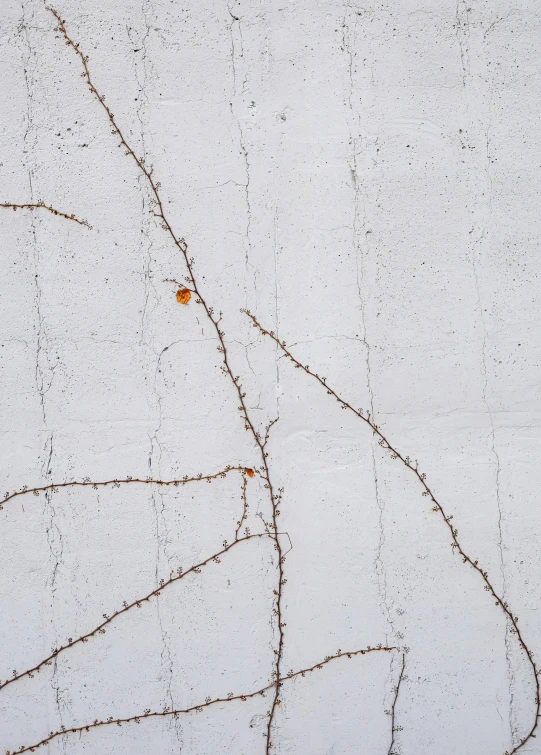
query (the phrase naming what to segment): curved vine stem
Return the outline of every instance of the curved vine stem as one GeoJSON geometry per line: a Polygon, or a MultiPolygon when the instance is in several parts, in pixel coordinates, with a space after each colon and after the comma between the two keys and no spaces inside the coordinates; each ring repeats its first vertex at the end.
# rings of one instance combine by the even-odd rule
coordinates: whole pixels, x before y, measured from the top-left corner
{"type": "Polygon", "coordinates": [[[95,720],[90,724],[68,728],[64,727],[57,731],[50,732],[48,736],[33,745],[27,746],[22,745],[19,749],[12,751],[6,751],[6,755],[18,755],[25,752],[33,752],[40,747],[65,734],[89,732],[93,728],[110,725],[121,725],[131,723],[139,723],[143,720],[148,718],[172,716],[176,718],[181,714],[187,714],[191,712],[201,712],[206,708],[221,703],[227,703],[235,701],[246,701],[259,695],[264,696],[267,691],[276,687],[280,689],[284,682],[323,668],[326,664],[343,657],[351,658],[358,655],[363,655],[373,652],[388,652],[399,649],[393,646],[385,647],[380,645],[374,648],[370,647],[363,649],[343,652],[339,650],[335,655],[325,657],[325,659],[314,665],[297,671],[292,671],[270,684],[251,692],[240,694],[229,693],[226,697],[206,698],[204,702],[184,709],[174,709],[166,708],[161,711],[144,710],[144,713],[124,718],[118,718],[110,717],[105,720],[95,720]]]}
{"type": "MultiPolygon", "coordinates": [[[[280,678],[280,672],[283,649],[284,637],[281,600],[284,581],[283,572],[283,553],[278,535],[277,518],[277,504],[270,475],[264,443],[250,418],[245,401],[245,394],[240,383],[240,378],[234,374],[229,361],[224,332],[220,327],[221,316],[215,317],[213,308],[208,305],[198,285],[194,272],[194,259],[188,255],[188,245],[184,239],[176,235],[164,211],[163,203],[159,192],[160,184],[154,180],[152,168],[146,167],[144,158],[139,158],[125,138],[116,121],[113,113],[93,83],[88,66],[88,56],[82,53],[79,43],[73,41],[67,31],[64,20],[54,8],[48,7],[58,22],[58,30],[62,35],[66,45],[72,48],[80,60],[82,67],[82,77],[86,80],[89,90],[103,108],[112,127],[112,132],[119,140],[119,145],[124,149],[127,156],[131,157],[148,182],[154,206],[153,214],[160,220],[162,226],[182,255],[187,269],[187,282],[196,297],[196,302],[202,305],[209,320],[214,327],[219,344],[218,349],[222,355],[224,364],[223,369],[233,384],[239,401],[238,409],[244,419],[245,429],[250,432],[259,451],[262,463],[261,470],[269,494],[273,534],[277,559],[278,579],[273,612],[275,616],[278,633],[277,647],[274,651],[275,657],[274,671],[276,680],[280,678]]],[[[278,695],[277,683],[267,731],[266,751],[268,755],[272,746],[271,731],[278,695]]]]}
{"type": "Polygon", "coordinates": [[[13,671],[12,677],[0,684],[0,690],[25,677],[33,678],[35,672],[39,672],[45,666],[51,665],[51,661],[67,650],[74,647],[80,643],[85,643],[91,638],[98,634],[104,634],[106,626],[123,614],[135,607],[141,608],[143,604],[160,595],[162,590],[191,574],[199,574],[202,568],[211,562],[220,563],[220,557],[241,543],[255,538],[272,537],[269,533],[256,533],[239,538],[235,538],[231,543],[224,541],[223,548],[185,571],[181,567],[167,580],[161,579],[159,586],[143,596],[136,599],[129,603],[124,601],[122,608],[116,610],[111,615],[103,614],[104,621],[86,633],[79,636],[75,639],[70,637],[65,644],[53,649],[50,654],[39,663],[23,672],[13,671]]]}
{"type": "Polygon", "coordinates": [[[399,755],[394,749],[396,728],[396,706],[399,695],[400,687],[404,676],[405,666],[405,653],[403,653],[400,673],[395,690],[391,711],[391,741],[388,752],[388,755],[399,755]]]}
{"type": "Polygon", "coordinates": [[[392,459],[397,459],[413,473],[423,488],[422,495],[430,498],[433,504],[433,511],[440,514],[451,534],[451,548],[461,556],[462,560],[479,573],[484,583],[484,589],[491,594],[497,606],[499,606],[511,624],[510,631],[516,635],[522,649],[525,653],[533,675],[535,691],[534,706],[535,712],[533,722],[530,729],[513,749],[503,755],[515,755],[535,735],[541,711],[539,674],[532,652],[526,643],[518,626],[518,617],[513,614],[507,603],[499,596],[488,577],[488,573],[479,566],[478,561],[473,559],[465,553],[457,537],[458,531],[451,522],[453,516],[447,516],[443,508],[426,482],[426,474],[419,471],[418,464],[408,456],[403,456],[390,442],[377,425],[369,412],[363,413],[362,409],[356,409],[339,395],[327,382],[326,378],[320,376],[298,360],[286,346],[285,341],[280,341],[274,332],[266,330],[251,312],[242,310],[251,320],[254,326],[264,335],[272,339],[295,366],[316,380],[326,390],[328,395],[333,396],[343,409],[350,411],[365,423],[379,439],[379,445],[385,450],[389,451],[392,459]]]}

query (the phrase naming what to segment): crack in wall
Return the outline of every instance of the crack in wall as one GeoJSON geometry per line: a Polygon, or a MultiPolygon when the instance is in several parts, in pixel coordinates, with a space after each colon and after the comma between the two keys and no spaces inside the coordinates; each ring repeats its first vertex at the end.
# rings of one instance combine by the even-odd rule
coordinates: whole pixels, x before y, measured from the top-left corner
{"type": "MultiPolygon", "coordinates": [[[[145,134],[146,130],[144,116],[150,103],[146,90],[148,76],[147,53],[147,43],[151,29],[149,18],[154,16],[154,9],[150,0],[143,0],[141,9],[145,26],[143,34],[133,27],[127,27],[127,32],[134,54],[142,53],[139,57],[134,59],[134,70],[138,93],[135,111],[139,127],[139,136],[141,144],[141,153],[144,159],[148,160],[148,151],[146,145],[145,134]]],[[[144,294],[144,301],[141,313],[141,328],[140,343],[148,346],[148,340],[145,335],[147,321],[158,304],[156,304],[150,309],[149,301],[152,294],[156,303],[158,299],[158,294],[153,282],[152,268],[153,260],[152,252],[154,244],[150,232],[152,218],[147,209],[149,202],[147,186],[144,176],[138,173],[136,180],[141,192],[141,235],[140,248],[145,253],[143,268],[144,294]]]]}
{"type": "MultiPolygon", "coordinates": [[[[157,354],[152,345],[153,335],[151,331],[147,332],[152,315],[158,306],[160,298],[154,282],[153,271],[154,258],[153,254],[154,244],[151,234],[154,218],[148,210],[150,205],[146,177],[138,172],[137,181],[141,195],[141,236],[140,247],[143,254],[143,274],[144,290],[140,324],[140,337],[139,342],[150,358],[144,362],[155,360],[155,368],[151,378],[152,392],[158,415],[154,428],[148,437],[150,446],[147,462],[150,475],[161,477],[161,464],[163,449],[159,437],[163,422],[162,397],[158,387],[162,356],[170,347],[165,347],[157,354]]],[[[145,114],[150,106],[147,85],[149,76],[148,51],[147,47],[151,29],[151,19],[155,18],[155,9],[151,0],[142,0],[141,11],[144,26],[142,31],[131,26],[126,29],[134,54],[139,56],[134,61],[135,77],[137,84],[137,105],[135,110],[138,123],[142,157],[146,163],[149,157],[145,136],[146,132],[145,114]]],[[[167,520],[164,493],[159,490],[151,490],[150,500],[154,516],[154,525],[156,544],[155,580],[158,585],[161,575],[163,558],[167,563],[169,571],[173,565],[172,560],[167,551],[170,535],[167,520]]],[[[156,612],[162,643],[160,655],[161,669],[160,676],[165,686],[164,704],[175,707],[173,692],[174,665],[168,633],[164,626],[159,596],[156,602],[156,612]]],[[[180,753],[183,747],[182,727],[179,721],[172,719],[168,724],[174,730],[180,753]]],[[[144,380],[150,380],[148,374],[144,380]]]]}
{"type": "MultiPolygon", "coordinates": [[[[470,240],[468,244],[481,337],[480,355],[482,379],[482,401],[488,415],[490,426],[488,438],[488,447],[494,461],[494,477],[497,523],[497,543],[503,600],[507,597],[508,585],[503,542],[503,511],[500,486],[501,463],[496,441],[496,430],[493,410],[488,396],[489,380],[487,361],[487,346],[490,336],[478,267],[478,257],[485,247],[489,237],[489,223],[492,211],[491,203],[492,183],[490,172],[490,101],[482,75],[471,67],[470,50],[473,44],[476,53],[475,58],[486,69],[484,46],[486,36],[481,27],[470,23],[471,4],[458,0],[456,8],[457,30],[468,127],[461,131],[461,141],[463,164],[467,166],[467,185],[475,201],[465,199],[466,207],[471,219],[470,240]],[[478,125],[488,118],[488,124],[484,132],[478,125]],[[475,160],[476,155],[483,156],[483,160],[475,160]]],[[[512,640],[509,621],[506,621],[504,638],[509,700],[508,723],[513,744],[520,740],[515,698],[516,674],[512,657],[512,640]]]]}
{"type": "MultiPolygon", "coordinates": [[[[29,223],[31,232],[34,275],[35,299],[35,309],[37,317],[36,340],[35,382],[40,401],[40,406],[43,424],[47,425],[45,402],[45,395],[50,390],[54,375],[55,365],[50,365],[48,354],[48,339],[42,309],[42,293],[40,279],[40,249],[37,234],[37,220],[31,213],[29,223]]],[[[33,9],[30,13],[30,22],[26,19],[28,11],[26,4],[22,3],[23,14],[18,31],[25,41],[26,53],[23,57],[23,66],[26,95],[27,110],[26,115],[26,126],[23,137],[24,153],[29,156],[29,162],[25,162],[28,177],[29,195],[33,202],[35,198],[34,184],[35,180],[35,153],[37,146],[37,137],[38,127],[34,122],[34,100],[35,78],[38,64],[37,59],[37,54],[32,46],[29,34],[29,25],[34,16],[33,9]]]]}
{"type": "MultiPolygon", "coordinates": [[[[156,553],[155,581],[158,585],[162,569],[162,559],[166,561],[169,573],[174,570],[175,564],[173,557],[167,553],[167,547],[170,541],[170,534],[167,520],[164,494],[162,490],[154,491],[150,495],[155,521],[156,553]]],[[[163,354],[171,348],[167,346],[158,354],[154,376],[153,389],[157,400],[158,414],[157,424],[149,437],[150,445],[150,450],[148,458],[148,467],[151,476],[163,477],[161,464],[163,449],[159,437],[163,421],[162,403],[163,397],[158,388],[159,375],[162,375],[161,362],[163,354]]],[[[162,649],[160,654],[161,666],[161,675],[166,688],[166,698],[165,703],[174,709],[175,703],[173,692],[174,665],[170,642],[169,634],[164,626],[159,596],[157,597],[156,606],[157,617],[161,635],[162,649]]],[[[174,732],[181,752],[183,745],[182,728],[179,721],[173,719],[170,723],[174,732]]]]}
{"type": "MultiPolygon", "coordinates": [[[[241,87],[239,92],[239,75],[237,69],[240,63],[244,63],[244,51],[241,18],[232,11],[232,5],[228,3],[227,9],[231,20],[229,24],[230,48],[232,75],[232,92],[229,104],[232,117],[235,122],[238,132],[239,147],[243,162],[245,174],[245,183],[241,184],[244,188],[246,210],[245,245],[245,266],[247,271],[252,266],[250,261],[252,252],[251,235],[252,212],[250,194],[250,179],[251,175],[249,153],[241,118],[237,114],[237,103],[242,104],[242,97],[246,91],[247,79],[247,71],[245,66],[241,87]]],[[[254,271],[254,286],[256,284],[254,271]]]]}
{"type": "MultiPolygon", "coordinates": [[[[278,230],[278,217],[277,210],[275,209],[273,225],[273,247],[274,269],[274,296],[275,310],[274,315],[276,332],[280,332],[279,305],[278,278],[278,257],[279,253],[278,230]]],[[[275,348],[276,392],[276,415],[280,417],[280,404],[281,386],[280,377],[279,354],[278,348],[275,348]]]]}
{"type": "MultiPolygon", "coordinates": [[[[366,313],[366,282],[365,255],[369,250],[367,234],[367,223],[368,213],[366,205],[367,189],[360,180],[357,161],[358,149],[368,151],[374,148],[375,142],[363,133],[360,114],[356,112],[353,104],[354,80],[354,62],[356,55],[355,45],[358,14],[349,5],[342,24],[343,31],[342,43],[347,59],[348,84],[347,105],[351,148],[349,168],[352,180],[353,198],[352,243],[355,257],[356,279],[362,335],[358,340],[364,345],[365,354],[366,383],[369,395],[370,413],[374,417],[374,398],[371,369],[371,347],[368,339],[366,313]]],[[[386,638],[395,634],[395,627],[387,592],[387,576],[382,554],[385,543],[385,530],[384,526],[385,506],[380,496],[376,452],[376,442],[372,441],[371,450],[375,497],[378,513],[379,538],[374,563],[380,598],[380,605],[389,627],[386,638]]]]}
{"type": "MultiPolygon", "coordinates": [[[[377,138],[369,134],[363,122],[363,118],[355,103],[360,101],[360,97],[355,97],[356,50],[357,29],[360,13],[347,5],[342,22],[342,49],[346,58],[347,86],[345,103],[346,107],[346,117],[349,129],[350,156],[348,162],[352,182],[353,204],[353,215],[351,225],[347,225],[352,234],[351,241],[355,260],[356,280],[362,336],[356,339],[363,344],[365,352],[365,376],[369,399],[370,414],[374,417],[374,394],[372,380],[371,345],[368,336],[367,316],[366,312],[367,282],[365,263],[366,255],[370,253],[367,200],[369,189],[362,181],[358,162],[358,154],[362,152],[375,163],[374,151],[377,147],[377,138]]],[[[371,442],[371,459],[374,483],[374,495],[377,508],[378,539],[374,560],[374,571],[376,576],[380,610],[386,622],[385,643],[392,637],[403,638],[403,634],[396,628],[396,620],[392,612],[393,601],[389,594],[387,570],[384,556],[386,539],[385,525],[386,511],[385,503],[380,492],[380,484],[378,472],[377,443],[374,437],[371,442]]],[[[386,696],[394,694],[395,659],[393,659],[386,682],[387,691],[386,696]]],[[[393,752],[399,753],[399,745],[395,744],[393,752]]],[[[365,58],[362,65],[368,65],[365,58]]]]}
{"type": "MultiPolygon", "coordinates": [[[[36,336],[34,378],[39,401],[42,425],[47,436],[43,448],[42,474],[45,479],[50,481],[52,476],[54,437],[53,432],[48,429],[48,417],[46,397],[52,385],[57,364],[49,359],[49,340],[46,327],[42,301],[40,243],[37,232],[39,219],[31,212],[29,222],[31,242],[35,303],[34,307],[37,321],[34,327],[36,336]]],[[[39,127],[35,119],[35,108],[34,101],[38,63],[38,55],[32,43],[30,30],[34,28],[34,8],[22,0],[22,14],[18,29],[20,37],[24,40],[25,50],[22,57],[26,97],[26,124],[23,136],[23,141],[30,201],[35,202],[36,164],[36,155],[39,127]]],[[[42,514],[46,520],[45,533],[50,556],[50,575],[47,582],[50,593],[51,621],[55,644],[58,638],[54,606],[56,598],[58,572],[62,562],[64,548],[63,535],[58,523],[57,512],[52,500],[51,492],[47,491],[42,514]]],[[[65,712],[70,712],[69,703],[61,686],[58,667],[55,660],[50,681],[56,713],[62,724],[65,712]]],[[[63,742],[61,746],[63,752],[67,754],[67,743],[63,742]]]]}
{"type": "Polygon", "coordinates": [[[469,16],[471,9],[465,0],[457,0],[455,12],[455,32],[459,47],[462,76],[462,85],[465,89],[467,85],[467,81],[471,74],[470,65],[470,50],[469,46],[470,26],[469,16]]]}
{"type": "MultiPolygon", "coordinates": [[[[372,384],[370,343],[367,337],[367,331],[365,313],[367,294],[365,290],[365,260],[370,250],[367,237],[366,220],[367,216],[366,205],[366,197],[370,187],[364,185],[359,176],[357,157],[361,149],[369,152],[371,142],[369,138],[361,135],[360,118],[358,118],[359,122],[356,129],[350,129],[356,133],[351,135],[352,154],[350,166],[353,178],[354,203],[353,244],[356,253],[357,275],[357,285],[360,303],[360,308],[363,331],[362,341],[365,347],[366,359],[367,386],[371,408],[373,408],[374,398],[372,384]]],[[[486,355],[486,346],[489,335],[482,308],[482,294],[477,275],[476,264],[476,251],[482,247],[483,240],[486,236],[486,228],[482,226],[479,236],[472,244],[471,251],[472,263],[474,270],[476,288],[481,321],[485,335],[482,344],[482,357],[485,380],[483,390],[483,396],[490,418],[492,433],[492,450],[496,460],[496,480],[497,502],[500,515],[499,521],[500,549],[502,575],[505,590],[505,578],[502,537],[502,523],[499,486],[500,468],[500,461],[496,446],[494,424],[487,391],[488,387],[488,377],[486,355]]],[[[376,574],[378,570],[378,559],[382,572],[383,584],[379,585],[380,597],[383,602],[383,607],[388,609],[390,628],[394,629],[390,615],[390,608],[387,602],[388,601],[385,565],[382,554],[385,543],[384,518],[384,503],[380,500],[378,482],[378,475],[376,449],[372,444],[372,460],[374,472],[375,491],[377,504],[380,509],[380,515],[379,519],[380,533],[379,547],[375,562],[376,574]]],[[[169,347],[165,347],[158,356],[154,378],[154,391],[157,399],[158,411],[159,416],[153,433],[149,435],[150,445],[150,450],[148,462],[151,469],[155,463],[157,468],[161,470],[162,447],[158,437],[161,429],[162,419],[161,395],[157,387],[158,373],[160,373],[160,362],[163,354],[169,347]]],[[[158,571],[162,550],[166,559],[168,558],[166,553],[168,537],[167,523],[165,519],[165,507],[163,497],[160,497],[161,508],[158,512],[158,503],[153,497],[153,504],[155,511],[156,533],[157,547],[156,580],[159,576],[158,571]],[[163,523],[164,531],[160,528],[163,523]]],[[[436,503],[431,491],[424,482],[426,476],[419,473],[415,464],[415,468],[410,464],[409,457],[405,459],[392,448],[378,430],[377,426],[372,424],[369,418],[362,417],[362,410],[358,412],[338,398],[343,408],[351,409],[369,424],[375,434],[378,434],[387,449],[393,452],[392,458],[399,458],[408,468],[413,470],[425,488],[423,495],[432,496],[432,500],[436,503]]],[[[477,567],[477,561],[473,562],[463,553],[456,539],[456,533],[449,524],[454,543],[460,553],[464,558],[464,563],[469,562],[484,577],[486,585],[498,604],[503,605],[489,583],[485,573],[477,567]]],[[[169,638],[163,627],[158,604],[158,618],[162,635],[164,649],[162,653],[162,664],[168,664],[171,659],[169,638]]],[[[350,81],[349,107],[353,117],[353,108],[352,104],[354,87],[353,86],[354,57],[355,53],[350,51],[349,71],[350,81]]],[[[514,617],[504,608],[518,635],[523,648],[528,656],[537,680],[537,671],[529,650],[523,642],[514,617]]],[[[47,463],[44,473],[50,475],[53,450],[53,438],[52,433],[50,437],[49,454],[47,463]]],[[[268,688],[275,686],[276,690],[275,704],[279,693],[280,668],[279,661],[276,667],[276,683],[268,688]]],[[[243,396],[239,383],[239,378],[232,377],[234,373],[230,373],[234,384],[238,391],[240,401],[244,407],[243,396]]],[[[263,460],[268,486],[271,490],[271,502],[273,501],[272,488],[268,471],[265,460],[265,454],[263,453],[263,460]]],[[[221,339],[223,335],[218,328],[220,320],[216,322],[212,320],[216,325],[221,347],[225,355],[225,341],[221,339]]],[[[37,746],[49,741],[50,739],[60,735],[59,731],[41,742],[37,746]]],[[[270,736],[270,723],[267,738],[267,753],[272,746],[269,740],[270,736]]],[[[521,742],[520,747],[533,735],[534,727],[526,738],[521,742]]],[[[446,522],[453,517],[446,517],[441,507],[437,504],[446,522]]],[[[278,298],[276,289],[276,318],[278,321],[278,298]]],[[[279,621],[280,615],[280,604],[278,598],[277,605],[278,609],[276,613],[279,621]]],[[[46,423],[44,393],[43,398],[43,418],[46,423]]],[[[463,80],[466,81],[466,68],[463,63],[463,80]]],[[[276,547],[281,557],[280,546],[276,536],[276,547]]],[[[246,422],[252,424],[246,411],[245,412],[246,422]]],[[[325,386],[325,379],[321,380],[317,375],[314,376],[325,386]]],[[[57,705],[60,705],[59,693],[57,688],[57,705]]],[[[78,727],[70,731],[80,731],[85,727],[78,727]]],[[[282,584],[282,571],[280,570],[280,578],[279,585],[282,584]]],[[[276,254],[275,257],[275,278],[277,278],[276,265],[276,254]]],[[[44,352],[47,357],[47,344],[45,343],[44,352]]],[[[56,580],[56,571],[53,575],[53,584],[56,580]]],[[[305,371],[309,374],[313,375],[306,366],[305,371]]],[[[222,701],[212,701],[208,698],[209,704],[222,701]]],[[[254,435],[257,441],[258,434],[254,430],[254,435]]],[[[346,45],[346,32],[344,32],[344,42],[346,45]]],[[[188,265],[191,275],[191,261],[188,265]]],[[[353,43],[355,43],[355,33],[353,33],[353,43]]],[[[153,715],[166,715],[164,713],[152,714],[153,715]]],[[[393,723],[393,742],[395,728],[393,723]]],[[[394,723],[394,703],[393,705],[393,721],[394,723]]],[[[539,704],[536,711],[539,716],[539,704]]],[[[126,720],[138,720],[134,717],[126,720]]],[[[57,17],[61,26],[63,22],[57,17]]],[[[171,685],[169,685],[169,693],[171,693],[171,685]]],[[[101,720],[98,725],[105,724],[101,720]]],[[[302,367],[298,362],[295,366],[302,367]]],[[[337,657],[342,653],[338,650],[337,657]]],[[[226,365],[229,370],[229,366],[226,359],[226,365]]],[[[260,449],[264,451],[265,444],[260,449]]],[[[279,656],[279,651],[273,651],[279,656]]],[[[277,534],[276,523],[274,529],[277,534]]],[[[253,470],[244,470],[253,473],[253,470]]],[[[346,18],[343,25],[346,26],[346,18]]],[[[281,564],[281,558],[277,562],[281,564]]],[[[323,663],[327,663],[327,657],[323,663]]],[[[377,142],[373,139],[372,144],[377,142]]],[[[466,50],[468,56],[470,51],[466,50]]],[[[54,517],[57,514],[53,511],[54,517]]],[[[539,695],[539,685],[537,691],[539,695]]],[[[272,723],[272,713],[270,719],[272,723]]],[[[399,682],[402,678],[402,673],[399,682]]]]}

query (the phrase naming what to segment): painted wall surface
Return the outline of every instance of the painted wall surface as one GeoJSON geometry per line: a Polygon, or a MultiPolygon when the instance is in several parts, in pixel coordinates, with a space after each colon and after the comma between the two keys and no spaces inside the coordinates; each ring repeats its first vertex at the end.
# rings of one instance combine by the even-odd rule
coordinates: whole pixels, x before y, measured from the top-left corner
{"type": "Polygon", "coordinates": [[[89,76],[124,137],[124,145],[85,77],[81,59],[41,0],[2,0],[0,8],[0,200],[5,204],[45,204],[92,227],[40,208],[0,209],[2,268],[0,283],[1,488],[0,535],[0,751],[36,750],[51,755],[502,755],[506,751],[541,755],[541,737],[530,737],[538,709],[534,665],[541,656],[540,145],[541,20],[537,0],[402,0],[394,2],[314,0],[58,0],[66,32],[88,59],[89,76]],[[300,367],[241,310],[248,309],[310,371],[324,377],[341,400],[300,367]],[[210,558],[210,562],[136,605],[164,581],[210,558]],[[29,490],[66,482],[98,483],[132,477],[143,481],[29,490]],[[155,483],[216,474],[232,466],[222,477],[166,486],[155,483]],[[167,714],[117,725],[116,718],[143,717],[145,711],[167,714]],[[287,677],[338,653],[319,670],[287,677]],[[191,297],[184,305],[176,296],[185,287],[191,297]],[[143,166],[157,186],[161,210],[143,166]],[[97,722],[91,730],[56,734],[97,722]],[[169,713],[205,704],[200,712],[169,713]]]}

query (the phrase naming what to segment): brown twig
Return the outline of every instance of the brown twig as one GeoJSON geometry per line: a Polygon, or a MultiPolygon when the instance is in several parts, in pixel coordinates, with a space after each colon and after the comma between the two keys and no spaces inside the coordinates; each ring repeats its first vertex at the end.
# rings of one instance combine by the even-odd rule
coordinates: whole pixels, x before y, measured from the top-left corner
{"type": "MultiPolygon", "coordinates": [[[[242,486],[241,499],[243,503],[243,511],[240,519],[237,523],[237,528],[235,534],[235,540],[238,540],[239,533],[243,523],[246,520],[248,508],[246,489],[247,489],[247,476],[243,474],[242,486]]],[[[246,534],[250,534],[248,528],[246,528],[246,534]]]]}
{"type": "Polygon", "coordinates": [[[457,538],[458,532],[451,522],[454,516],[447,516],[442,506],[436,499],[433,492],[426,482],[426,474],[419,471],[417,462],[413,462],[409,456],[403,456],[389,441],[371,417],[370,412],[363,413],[362,409],[356,409],[349,403],[340,397],[336,391],[327,383],[326,378],[320,376],[294,357],[287,347],[284,341],[280,341],[273,331],[267,331],[249,311],[242,310],[252,321],[253,325],[259,329],[262,334],[271,338],[296,367],[301,369],[316,380],[326,389],[327,393],[335,398],[342,408],[350,411],[365,423],[379,439],[379,445],[390,453],[391,459],[397,459],[414,474],[423,488],[423,496],[429,497],[433,504],[433,511],[439,513],[450,531],[452,539],[451,548],[459,553],[464,563],[467,563],[480,574],[485,584],[485,590],[490,593],[511,624],[511,632],[516,634],[520,644],[526,655],[534,677],[535,695],[534,701],[535,713],[533,724],[527,733],[513,749],[503,755],[515,755],[535,735],[541,710],[540,685],[538,671],[532,652],[526,644],[518,627],[518,617],[513,614],[508,605],[496,592],[485,571],[478,565],[478,561],[473,559],[465,553],[457,538]]]}
{"type": "Polygon", "coordinates": [[[274,687],[280,688],[284,682],[320,669],[325,665],[341,657],[351,658],[357,655],[364,655],[371,652],[388,652],[399,649],[393,646],[387,648],[380,645],[359,650],[343,652],[339,650],[336,654],[326,657],[323,661],[298,671],[292,671],[278,680],[259,689],[248,693],[235,695],[231,692],[225,697],[217,697],[213,699],[206,697],[205,702],[182,709],[172,709],[166,708],[161,711],[153,711],[146,709],[143,714],[135,715],[124,718],[118,718],[110,717],[105,720],[94,720],[93,723],[81,726],[68,728],[62,727],[59,731],[52,732],[45,738],[35,744],[28,746],[22,746],[18,749],[13,751],[6,751],[6,755],[15,755],[26,752],[31,752],[64,734],[89,732],[93,728],[110,725],[121,725],[127,723],[139,723],[146,718],[172,716],[176,718],[178,715],[193,712],[201,712],[205,708],[221,703],[226,703],[240,700],[245,701],[258,695],[265,696],[265,692],[274,687]]]}
{"type": "Polygon", "coordinates": [[[213,479],[220,478],[224,478],[230,471],[239,471],[243,473],[246,467],[236,466],[227,466],[225,469],[213,474],[209,474],[205,475],[201,474],[191,477],[187,475],[180,479],[166,480],[155,479],[150,477],[144,479],[140,478],[129,477],[122,479],[115,479],[103,481],[92,481],[89,477],[85,478],[81,481],[72,481],[60,483],[54,483],[43,486],[32,488],[25,486],[20,490],[13,493],[5,492],[3,500],[0,501],[0,511],[6,502],[14,498],[31,493],[38,497],[40,492],[47,491],[57,492],[60,488],[71,487],[91,487],[95,489],[106,486],[120,487],[121,484],[137,483],[152,484],[163,486],[172,486],[176,487],[191,482],[206,481],[210,483],[213,479]]]}
{"type": "Polygon", "coordinates": [[[202,567],[211,562],[220,563],[220,557],[237,545],[254,538],[273,537],[268,533],[257,533],[237,538],[231,544],[224,540],[222,549],[185,571],[181,567],[167,580],[160,580],[159,586],[144,596],[136,599],[130,603],[124,602],[122,608],[115,611],[110,615],[103,614],[104,621],[90,631],[74,639],[69,638],[66,644],[52,650],[51,654],[33,667],[19,674],[14,669],[12,677],[0,684],[0,690],[16,681],[28,676],[32,679],[35,672],[39,672],[42,667],[51,665],[52,660],[68,649],[73,647],[80,643],[85,643],[90,638],[97,634],[104,634],[106,626],[118,617],[135,607],[141,608],[144,603],[149,601],[152,597],[159,596],[162,590],[192,573],[198,574],[202,567]]]}
{"type": "Polygon", "coordinates": [[[271,421],[267,426],[266,428],[265,437],[263,443],[263,448],[265,448],[267,444],[269,439],[270,431],[276,422],[278,422],[279,417],[277,417],[271,421]]]}
{"type": "Polygon", "coordinates": [[[402,659],[401,670],[395,690],[391,711],[390,710],[391,718],[391,729],[392,737],[388,752],[388,755],[399,755],[395,750],[394,752],[395,734],[399,729],[396,727],[395,720],[395,711],[400,689],[404,674],[405,668],[405,653],[402,653],[402,659]]]}
{"type": "Polygon", "coordinates": [[[185,288],[193,293],[198,293],[188,287],[187,287],[185,282],[181,282],[175,279],[171,278],[165,278],[162,282],[174,283],[177,287],[181,288],[185,288]]]}
{"type": "Polygon", "coordinates": [[[21,209],[29,209],[32,211],[35,209],[44,209],[55,215],[75,222],[91,230],[92,230],[92,226],[85,220],[79,220],[74,214],[68,215],[40,201],[36,203],[26,203],[22,204],[8,203],[0,203],[0,207],[11,208],[14,210],[21,209]]]}
{"type": "MultiPolygon", "coordinates": [[[[239,376],[235,376],[229,362],[224,332],[220,327],[221,314],[216,318],[212,307],[208,305],[198,286],[194,272],[195,259],[188,256],[188,245],[183,238],[177,237],[165,213],[159,190],[161,183],[154,181],[152,168],[145,167],[145,158],[139,158],[126,140],[103,96],[97,90],[92,80],[88,66],[88,56],[83,54],[78,43],[72,40],[60,15],[54,8],[48,8],[58,22],[58,30],[64,38],[66,45],[72,48],[79,58],[83,69],[81,76],[86,80],[89,90],[98,101],[104,110],[111,125],[113,134],[119,138],[119,146],[125,149],[125,154],[131,157],[147,180],[152,195],[153,213],[161,222],[162,226],[183,256],[188,273],[186,281],[195,295],[197,303],[202,305],[209,320],[214,327],[219,344],[217,348],[222,355],[224,364],[222,370],[230,379],[236,391],[239,402],[238,409],[244,420],[245,429],[251,433],[260,453],[262,463],[261,472],[268,490],[271,509],[272,529],[277,557],[278,583],[276,593],[274,611],[278,632],[278,640],[275,655],[274,673],[275,679],[279,679],[282,659],[284,638],[281,598],[284,581],[283,566],[283,555],[278,535],[277,518],[277,503],[271,480],[264,443],[254,425],[248,412],[239,376]]],[[[278,687],[277,683],[267,730],[266,745],[266,755],[269,755],[271,745],[271,729],[278,696],[278,687]]]]}

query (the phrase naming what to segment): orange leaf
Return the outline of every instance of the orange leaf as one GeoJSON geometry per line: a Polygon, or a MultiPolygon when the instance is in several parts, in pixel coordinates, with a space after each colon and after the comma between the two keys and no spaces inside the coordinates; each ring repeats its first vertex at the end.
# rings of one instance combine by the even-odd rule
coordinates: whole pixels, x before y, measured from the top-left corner
{"type": "Polygon", "coordinates": [[[189,301],[191,297],[191,293],[189,289],[186,288],[177,290],[176,295],[177,302],[186,305],[189,301]]]}
{"type": "Polygon", "coordinates": [[[254,476],[254,470],[250,468],[246,468],[245,471],[247,475],[251,478],[254,476]]]}

